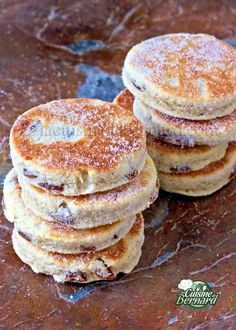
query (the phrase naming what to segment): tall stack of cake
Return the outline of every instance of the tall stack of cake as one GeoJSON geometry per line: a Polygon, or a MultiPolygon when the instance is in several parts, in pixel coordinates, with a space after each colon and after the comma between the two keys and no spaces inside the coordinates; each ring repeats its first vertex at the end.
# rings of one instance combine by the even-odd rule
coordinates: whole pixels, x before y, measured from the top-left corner
{"type": "Polygon", "coordinates": [[[37,273],[52,275],[57,282],[89,282],[95,280],[111,280],[120,272],[129,273],[136,265],[140,257],[144,236],[144,225],[141,212],[157,198],[159,187],[155,166],[146,152],[146,134],[143,127],[130,110],[124,109],[114,104],[97,100],[81,99],[55,101],[32,108],[17,119],[12,128],[10,138],[11,155],[14,167],[7,176],[4,185],[4,208],[7,219],[14,223],[13,244],[15,251],[22,261],[26,263],[37,273]]]}
{"type": "Polygon", "coordinates": [[[116,98],[115,103],[125,106],[132,107],[137,118],[143,123],[148,134],[147,141],[147,148],[156,165],[162,188],[168,191],[194,196],[199,196],[211,194],[226,184],[235,176],[236,158],[236,50],[228,44],[210,35],[181,33],[167,35],[147,40],[133,47],[129,52],[125,60],[123,72],[123,81],[128,90],[124,91],[116,98]]]}

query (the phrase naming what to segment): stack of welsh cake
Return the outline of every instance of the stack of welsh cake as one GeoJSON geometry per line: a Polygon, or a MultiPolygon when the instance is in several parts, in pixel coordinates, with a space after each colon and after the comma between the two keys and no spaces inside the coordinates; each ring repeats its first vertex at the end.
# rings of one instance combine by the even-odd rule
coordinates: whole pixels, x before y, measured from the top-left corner
{"type": "Polygon", "coordinates": [[[162,188],[167,191],[193,196],[199,196],[211,194],[226,184],[235,176],[236,158],[236,50],[228,44],[209,35],[180,33],[161,36],[147,40],[133,47],[129,52],[125,60],[123,72],[123,81],[128,90],[124,91],[116,98],[115,103],[132,106],[136,117],[143,123],[148,134],[147,141],[147,148],[156,165],[162,188]]]}
{"type": "Polygon", "coordinates": [[[146,151],[146,134],[143,127],[130,110],[124,109],[114,104],[97,100],[83,99],[70,99],[55,101],[35,107],[18,117],[12,128],[10,138],[11,155],[14,167],[7,176],[4,185],[4,205],[6,218],[14,223],[13,244],[16,254],[37,273],[52,275],[57,282],[88,282],[96,280],[112,280],[120,272],[129,273],[136,265],[140,257],[144,236],[144,224],[141,212],[157,198],[159,188],[155,166],[146,151]]]}

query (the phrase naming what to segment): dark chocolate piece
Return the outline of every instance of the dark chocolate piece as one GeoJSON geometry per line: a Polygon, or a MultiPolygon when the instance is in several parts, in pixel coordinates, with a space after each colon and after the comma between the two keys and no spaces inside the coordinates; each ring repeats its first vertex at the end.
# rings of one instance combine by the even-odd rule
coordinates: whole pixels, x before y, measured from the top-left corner
{"type": "Polygon", "coordinates": [[[136,170],[132,172],[127,174],[126,177],[128,180],[131,180],[138,176],[138,171],[136,170]]]}
{"type": "Polygon", "coordinates": [[[27,133],[32,133],[36,131],[41,125],[41,124],[40,120],[38,120],[34,122],[27,128],[27,133]]]}
{"type": "Polygon", "coordinates": [[[142,92],[146,90],[145,86],[140,86],[135,82],[137,81],[132,80],[132,85],[133,83],[134,87],[140,91],[142,91],[142,92]]]}
{"type": "Polygon", "coordinates": [[[190,166],[186,165],[182,165],[182,166],[171,167],[170,170],[172,173],[186,173],[191,171],[192,170],[190,166]]]}
{"type": "Polygon", "coordinates": [[[66,225],[75,223],[74,222],[74,220],[70,210],[66,205],[62,204],[61,204],[57,210],[53,213],[51,215],[52,218],[57,221],[66,225]]]}
{"type": "Polygon", "coordinates": [[[80,247],[81,251],[85,251],[83,252],[88,251],[90,252],[91,250],[91,252],[96,251],[96,246],[93,245],[89,246],[80,245],[80,247]]]}
{"type": "Polygon", "coordinates": [[[36,172],[25,168],[23,170],[24,177],[25,176],[31,179],[34,179],[38,177],[38,172],[36,175],[36,172]]]}
{"type": "Polygon", "coordinates": [[[51,191],[59,192],[63,192],[64,188],[64,185],[63,184],[61,185],[60,186],[46,183],[38,183],[39,186],[44,189],[51,191]]]}
{"type": "Polygon", "coordinates": [[[30,242],[32,241],[32,239],[30,235],[19,230],[18,229],[18,233],[21,237],[30,242]]]}

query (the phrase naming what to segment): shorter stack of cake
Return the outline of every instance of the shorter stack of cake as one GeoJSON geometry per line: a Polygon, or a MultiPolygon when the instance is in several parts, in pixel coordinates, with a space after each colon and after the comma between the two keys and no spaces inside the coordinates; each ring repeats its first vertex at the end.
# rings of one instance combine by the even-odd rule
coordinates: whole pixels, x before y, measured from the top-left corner
{"type": "Polygon", "coordinates": [[[147,139],[147,149],[155,163],[162,188],[167,191],[193,196],[201,196],[211,194],[226,184],[235,176],[236,158],[236,50],[228,44],[209,35],[180,33],[153,38],[145,41],[133,47],[129,52],[125,60],[123,72],[123,81],[129,91],[124,91],[116,98],[115,103],[119,104],[126,103],[133,106],[134,114],[143,123],[148,134],[147,139]]]}
{"type": "Polygon", "coordinates": [[[4,185],[4,210],[6,218],[14,223],[13,244],[15,251],[22,261],[26,263],[37,273],[52,275],[57,282],[89,282],[95,280],[114,279],[119,272],[129,273],[136,265],[140,257],[144,236],[144,224],[141,212],[157,198],[159,187],[155,166],[146,151],[146,134],[142,125],[135,117],[131,111],[110,103],[97,100],[81,99],[55,101],[32,108],[17,119],[12,128],[10,138],[11,155],[14,167],[7,176],[4,185]]]}

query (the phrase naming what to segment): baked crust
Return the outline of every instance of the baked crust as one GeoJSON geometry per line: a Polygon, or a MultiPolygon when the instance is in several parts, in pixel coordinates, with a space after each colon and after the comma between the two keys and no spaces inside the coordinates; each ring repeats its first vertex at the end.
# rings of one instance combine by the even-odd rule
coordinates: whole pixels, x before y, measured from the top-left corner
{"type": "Polygon", "coordinates": [[[35,107],[21,115],[15,122],[11,131],[10,140],[11,154],[14,166],[19,174],[31,183],[55,194],[74,195],[91,193],[111,189],[126,183],[130,181],[130,177],[134,172],[137,176],[143,167],[146,150],[146,138],[143,126],[133,115],[131,111],[122,108],[114,104],[98,100],[82,99],[65,99],[51,102],[35,107]]]}
{"type": "Polygon", "coordinates": [[[135,96],[140,98],[146,104],[164,113],[174,117],[190,119],[210,119],[224,116],[231,113],[236,107],[236,50],[229,44],[210,35],[202,34],[177,33],[161,36],[146,40],[136,45],[129,51],[125,60],[123,72],[123,80],[125,85],[135,96]]]}

